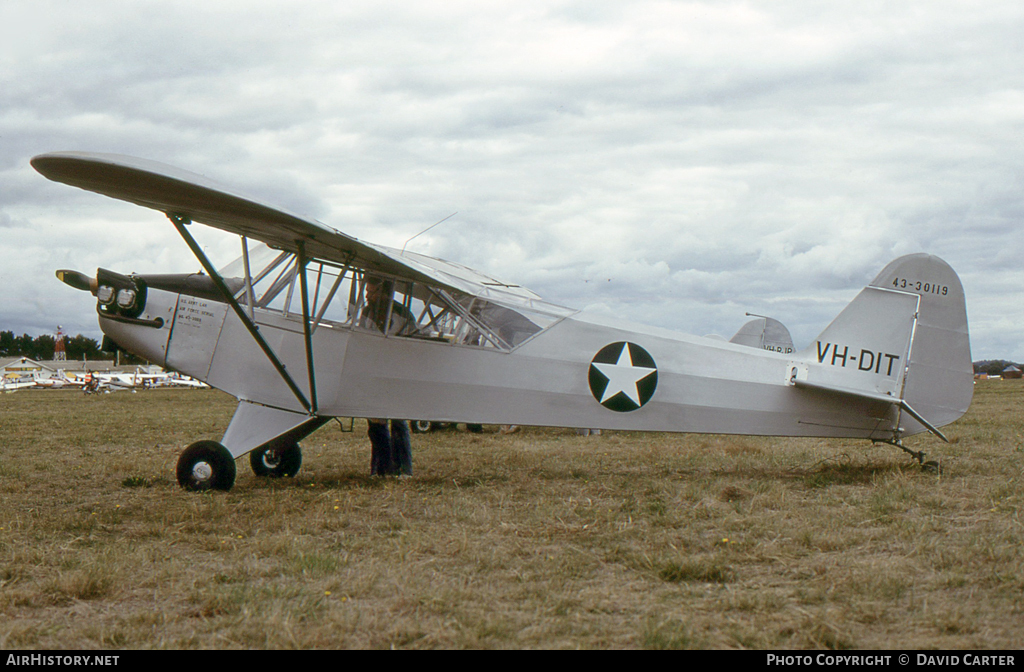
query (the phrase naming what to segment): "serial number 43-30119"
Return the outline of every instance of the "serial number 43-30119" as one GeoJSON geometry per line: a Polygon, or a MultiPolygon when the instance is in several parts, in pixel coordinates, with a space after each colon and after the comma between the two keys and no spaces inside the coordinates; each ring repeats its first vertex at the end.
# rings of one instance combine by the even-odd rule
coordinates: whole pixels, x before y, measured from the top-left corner
{"type": "Polygon", "coordinates": [[[892,283],[893,287],[900,289],[910,289],[919,292],[944,296],[948,294],[948,286],[914,280],[903,278],[895,278],[892,283]]]}

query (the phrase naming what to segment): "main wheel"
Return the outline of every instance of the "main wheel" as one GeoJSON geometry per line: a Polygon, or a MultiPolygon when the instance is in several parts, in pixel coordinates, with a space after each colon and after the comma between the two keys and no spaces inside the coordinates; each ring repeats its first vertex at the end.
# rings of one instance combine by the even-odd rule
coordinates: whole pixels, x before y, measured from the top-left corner
{"type": "Polygon", "coordinates": [[[417,433],[425,433],[430,431],[434,423],[430,421],[422,420],[417,420],[410,423],[413,431],[417,433]]]}
{"type": "Polygon", "coordinates": [[[250,454],[250,462],[253,472],[258,476],[264,476],[273,478],[292,477],[296,475],[301,467],[302,460],[301,447],[296,443],[291,443],[280,447],[266,447],[253,450],[250,454]]]}
{"type": "Polygon", "coordinates": [[[234,483],[236,475],[235,461],[228,450],[222,445],[214,441],[206,440],[191,444],[182,452],[177,464],[177,481],[182,488],[193,491],[220,490],[230,490],[234,483]]]}

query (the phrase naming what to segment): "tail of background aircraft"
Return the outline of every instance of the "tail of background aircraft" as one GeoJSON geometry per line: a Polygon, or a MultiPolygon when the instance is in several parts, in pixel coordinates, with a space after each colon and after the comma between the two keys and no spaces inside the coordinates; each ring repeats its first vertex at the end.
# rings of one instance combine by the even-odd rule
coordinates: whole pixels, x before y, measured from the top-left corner
{"type": "Polygon", "coordinates": [[[943,438],[936,428],[954,422],[965,413],[973,397],[973,375],[964,292],[958,276],[949,265],[937,257],[924,254],[903,256],[889,264],[839,315],[789,369],[789,383],[802,387],[822,389],[895,404],[905,412],[899,423],[905,435],[928,429],[943,438]]]}

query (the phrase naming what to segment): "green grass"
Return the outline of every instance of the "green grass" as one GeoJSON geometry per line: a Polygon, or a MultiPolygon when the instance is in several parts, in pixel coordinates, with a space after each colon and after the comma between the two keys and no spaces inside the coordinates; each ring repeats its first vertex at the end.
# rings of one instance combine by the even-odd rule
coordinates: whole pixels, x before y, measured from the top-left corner
{"type": "Polygon", "coordinates": [[[941,474],[926,473],[893,447],[862,442],[607,432],[601,437],[578,437],[572,430],[530,429],[508,436],[450,431],[414,436],[415,478],[402,480],[369,478],[369,446],[362,420],[347,434],[332,422],[304,441],[303,469],[294,479],[258,480],[242,458],[232,492],[184,493],[173,480],[180,449],[197,439],[221,437],[235,401],[215,391],[160,390],[87,396],[71,391],[25,391],[0,396],[0,647],[33,649],[180,648],[1017,648],[1024,646],[1024,528],[1020,525],[1024,488],[1024,385],[1015,381],[979,382],[970,414],[945,430],[952,444],[921,435],[907,443],[943,463],[941,474]]]}

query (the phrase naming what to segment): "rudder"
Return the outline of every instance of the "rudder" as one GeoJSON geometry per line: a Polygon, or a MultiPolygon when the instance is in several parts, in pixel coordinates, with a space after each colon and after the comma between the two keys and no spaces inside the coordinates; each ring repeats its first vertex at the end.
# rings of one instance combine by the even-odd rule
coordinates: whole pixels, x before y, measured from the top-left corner
{"type": "MultiPolygon", "coordinates": [[[[961,282],[955,271],[939,257],[925,254],[915,254],[902,257],[888,264],[870,284],[875,287],[887,288],[918,295],[920,302],[902,397],[922,416],[937,427],[950,424],[964,415],[972,402],[974,384],[965,297],[961,282]]],[[[904,418],[905,434],[915,433],[925,429],[912,418],[904,418]]]]}

